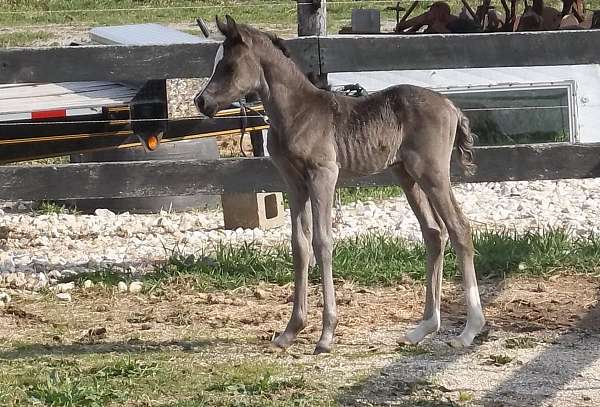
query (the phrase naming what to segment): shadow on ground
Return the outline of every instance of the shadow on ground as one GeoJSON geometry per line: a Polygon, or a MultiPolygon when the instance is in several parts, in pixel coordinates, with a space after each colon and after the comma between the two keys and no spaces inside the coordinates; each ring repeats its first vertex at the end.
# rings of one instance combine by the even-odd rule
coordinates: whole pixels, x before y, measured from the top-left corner
{"type": "Polygon", "coordinates": [[[163,352],[168,349],[193,352],[224,344],[231,344],[232,340],[220,339],[211,339],[188,341],[177,340],[163,341],[155,341],[137,340],[133,339],[128,341],[118,342],[88,342],[84,341],[71,344],[29,344],[21,346],[8,350],[0,351],[0,360],[13,360],[28,359],[46,356],[67,356],[93,354],[104,354],[108,353],[129,354],[155,352],[163,352]]]}
{"type": "MultiPolygon", "coordinates": [[[[499,349],[505,351],[502,335],[516,330],[507,327],[493,328],[490,336],[468,350],[454,350],[445,345],[445,341],[463,326],[457,325],[442,327],[442,333],[423,345],[432,352],[422,355],[405,356],[355,386],[342,390],[337,399],[342,406],[412,406],[442,407],[466,405],[492,407],[595,406],[600,405],[600,303],[596,302],[579,320],[570,327],[563,329],[548,342],[541,341],[532,349],[524,350],[516,360],[505,366],[494,366],[489,363],[489,355],[499,349]]],[[[532,323],[532,331],[539,331],[539,324],[532,323]]],[[[600,301],[600,286],[595,296],[600,301]]]]}

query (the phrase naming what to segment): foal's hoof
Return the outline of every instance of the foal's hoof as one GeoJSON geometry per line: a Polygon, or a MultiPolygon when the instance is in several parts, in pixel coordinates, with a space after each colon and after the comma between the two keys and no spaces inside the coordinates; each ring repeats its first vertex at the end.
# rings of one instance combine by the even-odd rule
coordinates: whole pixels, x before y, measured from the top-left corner
{"type": "Polygon", "coordinates": [[[401,346],[413,345],[417,345],[419,342],[420,341],[415,341],[410,339],[410,337],[406,335],[402,335],[397,341],[397,344],[401,346]]]}
{"type": "Polygon", "coordinates": [[[290,347],[293,343],[293,341],[286,337],[283,334],[278,336],[271,342],[274,347],[280,349],[280,350],[284,350],[290,347]]]}
{"type": "Polygon", "coordinates": [[[469,347],[472,343],[465,341],[465,339],[459,336],[453,338],[448,341],[448,345],[456,349],[460,349],[469,347]]]}
{"type": "Polygon", "coordinates": [[[322,344],[318,343],[313,353],[314,355],[325,354],[331,353],[332,349],[332,345],[330,344],[322,344]]]}

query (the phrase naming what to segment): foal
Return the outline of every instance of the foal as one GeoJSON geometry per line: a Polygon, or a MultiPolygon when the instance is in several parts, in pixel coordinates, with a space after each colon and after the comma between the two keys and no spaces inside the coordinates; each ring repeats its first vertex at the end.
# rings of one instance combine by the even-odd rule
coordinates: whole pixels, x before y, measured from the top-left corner
{"type": "Polygon", "coordinates": [[[457,204],[450,187],[450,168],[451,152],[456,143],[462,166],[468,170],[473,169],[472,150],[473,141],[467,117],[445,97],[427,89],[405,85],[391,87],[365,97],[347,97],[319,89],[312,84],[289,57],[280,39],[245,25],[238,25],[227,15],[225,24],[217,18],[217,27],[226,38],[217,54],[213,74],[207,85],[194,97],[198,110],[210,117],[234,101],[251,92],[259,92],[270,121],[268,148],[272,159],[288,186],[292,224],[292,247],[295,282],[293,311],[285,331],[273,341],[276,346],[285,348],[291,345],[307,323],[307,277],[312,247],[322,275],[323,295],[322,332],[314,353],[330,352],[337,323],[336,304],[332,274],[332,207],[339,170],[358,175],[368,175],[392,168],[419,222],[427,252],[427,280],[426,301],[423,320],[402,338],[401,342],[414,344],[440,328],[440,303],[444,249],[448,235],[457,255],[459,267],[463,274],[467,311],[467,323],[462,333],[450,342],[455,347],[469,346],[485,324],[480,301],[473,261],[474,252],[469,224],[457,204]]]}

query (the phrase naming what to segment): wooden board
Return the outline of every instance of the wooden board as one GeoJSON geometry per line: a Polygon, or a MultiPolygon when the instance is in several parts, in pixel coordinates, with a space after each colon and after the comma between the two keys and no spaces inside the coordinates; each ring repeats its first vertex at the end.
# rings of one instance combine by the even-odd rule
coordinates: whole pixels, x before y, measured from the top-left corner
{"type": "MultiPolygon", "coordinates": [[[[118,82],[123,81],[139,82],[152,79],[207,77],[211,75],[215,56],[219,43],[209,43],[162,45],[132,46],[91,46],[36,48],[8,48],[0,49],[0,83],[20,83],[33,82],[40,83],[74,81],[92,81],[101,80],[118,82]]],[[[295,59],[306,72],[318,70],[318,62],[317,39],[313,37],[300,38],[286,41],[295,59]]]]}
{"type": "MultiPolygon", "coordinates": [[[[306,37],[291,39],[286,41],[294,58],[305,72],[321,70],[321,74],[333,72],[414,69],[470,68],[483,67],[591,64],[600,63],[600,54],[597,50],[597,45],[600,41],[600,30],[475,34],[358,36],[306,37]]],[[[151,79],[203,77],[212,74],[213,60],[218,43],[132,46],[90,46],[26,49],[12,48],[0,50],[0,83],[84,81],[97,80],[120,81],[141,81],[151,79]]]]}
{"type": "MultiPolygon", "coordinates": [[[[200,193],[218,194],[224,192],[285,191],[285,186],[269,158],[227,159],[211,161],[188,160],[182,161],[129,162],[115,163],[96,163],[44,166],[0,166],[0,200],[24,199],[29,200],[52,199],[158,196],[173,195],[192,195],[200,193]]],[[[525,145],[509,147],[478,147],[475,155],[479,167],[475,176],[463,176],[453,164],[453,182],[473,182],[535,180],[600,177],[600,144],[581,145],[559,144],[525,145]]],[[[342,175],[338,186],[370,186],[395,184],[395,179],[389,171],[378,175],[359,178],[342,175]]]]}
{"type": "Polygon", "coordinates": [[[588,31],[562,31],[478,34],[356,36],[344,35],[319,38],[321,69],[322,73],[364,71],[381,71],[411,69],[428,69],[465,68],[550,65],[600,64],[600,53],[597,48],[600,43],[600,30],[588,31]]]}

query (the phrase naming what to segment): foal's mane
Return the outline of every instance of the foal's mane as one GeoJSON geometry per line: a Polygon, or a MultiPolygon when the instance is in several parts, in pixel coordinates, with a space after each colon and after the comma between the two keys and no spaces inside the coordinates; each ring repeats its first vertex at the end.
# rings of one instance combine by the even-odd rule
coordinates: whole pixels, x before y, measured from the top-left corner
{"type": "MultiPolygon", "coordinates": [[[[291,60],[291,55],[282,38],[273,33],[261,31],[249,26],[244,26],[250,33],[259,36],[263,35],[267,37],[267,38],[275,48],[282,52],[285,57],[291,60]]],[[[323,90],[330,90],[330,87],[328,83],[322,83],[318,77],[313,72],[309,72],[305,74],[305,75],[310,82],[317,87],[323,90]]]]}
{"type": "Polygon", "coordinates": [[[273,45],[277,48],[288,58],[290,58],[290,53],[288,49],[285,45],[283,40],[279,37],[276,35],[272,33],[265,33],[267,32],[263,33],[269,38],[273,45]]]}
{"type": "Polygon", "coordinates": [[[243,25],[245,30],[252,35],[259,36],[266,36],[269,41],[271,42],[274,47],[282,52],[287,58],[291,58],[290,53],[288,49],[285,45],[283,39],[273,33],[261,31],[255,28],[251,27],[247,25],[243,25]]]}

